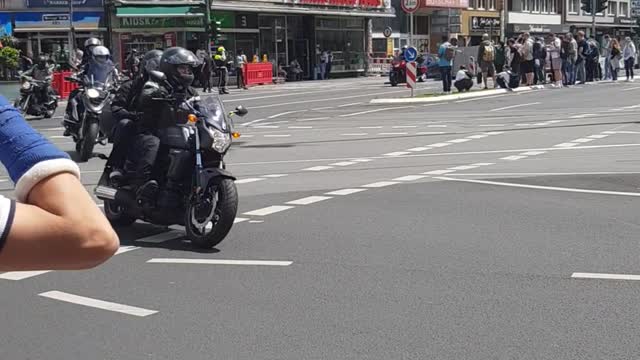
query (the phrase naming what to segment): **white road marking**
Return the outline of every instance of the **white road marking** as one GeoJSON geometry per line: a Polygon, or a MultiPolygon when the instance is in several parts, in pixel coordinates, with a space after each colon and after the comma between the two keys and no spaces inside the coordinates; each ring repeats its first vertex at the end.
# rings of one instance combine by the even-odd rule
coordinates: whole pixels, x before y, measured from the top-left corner
{"type": "Polygon", "coordinates": [[[623,91],[629,91],[633,90],[640,89],[640,86],[635,86],[637,87],[632,87],[620,90],[623,91]]]}
{"type": "Polygon", "coordinates": [[[408,135],[408,133],[404,132],[383,132],[385,133],[380,133],[377,135],[389,135],[393,136],[396,135],[408,135]]]}
{"type": "Polygon", "coordinates": [[[287,202],[286,204],[293,205],[307,205],[327,200],[332,198],[333,197],[323,196],[311,196],[303,198],[287,202]]]}
{"type": "Polygon", "coordinates": [[[414,148],[408,149],[408,151],[415,152],[419,152],[428,150],[433,149],[430,147],[418,147],[414,148]]]}
{"type": "Polygon", "coordinates": [[[525,152],[520,155],[530,156],[534,156],[544,154],[547,152],[545,151],[528,151],[530,152],[525,152]]]}
{"type": "Polygon", "coordinates": [[[528,156],[514,155],[513,156],[509,156],[501,158],[501,160],[506,160],[513,161],[522,159],[527,157],[528,156]]]}
{"type": "Polygon", "coordinates": [[[352,103],[339,105],[338,108],[353,106],[362,104],[362,102],[358,102],[356,103],[352,103]]]}
{"type": "Polygon", "coordinates": [[[382,126],[365,126],[361,127],[358,128],[362,129],[380,129],[384,127],[382,126]]]}
{"type": "Polygon", "coordinates": [[[47,128],[37,129],[35,130],[42,131],[62,131],[66,129],[63,127],[56,127],[54,128],[47,128]]]}
{"type": "Polygon", "coordinates": [[[271,125],[257,125],[259,126],[254,126],[255,129],[279,129],[280,127],[281,126],[271,125]]]}
{"type": "Polygon", "coordinates": [[[269,175],[265,175],[262,177],[271,178],[276,178],[285,177],[289,175],[287,174],[267,174],[269,175]]]}
{"type": "Polygon", "coordinates": [[[162,243],[171,240],[183,237],[185,236],[185,233],[181,231],[177,231],[173,230],[174,231],[169,231],[146,237],[134,240],[137,242],[150,243],[162,243]]]}
{"type": "Polygon", "coordinates": [[[298,119],[295,121],[303,122],[307,121],[311,121],[324,120],[329,119],[329,117],[316,117],[316,118],[298,119]]]}
{"type": "Polygon", "coordinates": [[[422,179],[428,177],[424,175],[409,175],[407,176],[399,177],[391,180],[395,181],[413,181],[422,179]]]}
{"type": "Polygon", "coordinates": [[[367,133],[344,133],[339,135],[343,136],[365,136],[369,134],[367,133]]]}
{"type": "Polygon", "coordinates": [[[410,154],[410,152],[406,152],[400,151],[402,152],[394,152],[383,154],[383,156],[400,156],[410,154]]]}
{"type": "Polygon", "coordinates": [[[273,138],[278,137],[278,138],[281,137],[289,137],[292,135],[288,134],[267,134],[269,135],[264,135],[264,137],[275,137],[273,138]]]}
{"type": "Polygon", "coordinates": [[[63,139],[68,138],[62,135],[54,135],[49,137],[52,139],[63,139]]]}
{"type": "Polygon", "coordinates": [[[264,223],[264,221],[262,220],[250,220],[249,223],[264,223]]]}
{"type": "Polygon", "coordinates": [[[256,135],[244,135],[243,133],[242,137],[243,139],[246,138],[252,138],[256,135]]]}
{"type": "Polygon", "coordinates": [[[490,135],[483,134],[480,134],[476,135],[468,136],[467,139],[480,139],[488,137],[490,135]]]}
{"type": "Polygon", "coordinates": [[[450,143],[462,143],[467,142],[472,140],[470,139],[463,138],[461,139],[455,139],[447,141],[450,143]]]}
{"type": "Polygon", "coordinates": [[[576,272],[571,275],[571,278],[580,279],[593,279],[616,280],[636,280],[634,281],[640,280],[640,275],[617,274],[597,273],[582,273],[576,272]]]}
{"type": "Polygon", "coordinates": [[[363,158],[359,158],[357,159],[353,159],[350,161],[359,162],[369,162],[374,160],[371,159],[363,158]]]}
{"type": "Polygon", "coordinates": [[[448,126],[446,125],[427,125],[427,127],[432,128],[444,128],[448,126]]]}
{"type": "Polygon", "coordinates": [[[377,112],[393,110],[401,109],[405,109],[408,107],[390,107],[388,108],[383,108],[368,110],[354,113],[344,114],[339,115],[339,117],[350,117],[360,115],[368,114],[377,112]]]}
{"type": "Polygon", "coordinates": [[[330,169],[334,168],[331,166],[317,166],[313,167],[302,169],[304,171],[321,171],[330,169]]]}
{"type": "Polygon", "coordinates": [[[437,143],[428,145],[426,146],[438,148],[440,147],[443,147],[451,145],[452,144],[448,143],[444,142],[446,143],[437,143]]]}
{"type": "Polygon", "coordinates": [[[582,114],[571,116],[570,115],[570,119],[579,119],[589,117],[598,116],[598,114],[589,113],[587,114],[582,114]]]}
{"type": "Polygon", "coordinates": [[[449,170],[460,171],[464,170],[468,170],[473,169],[478,167],[479,166],[468,165],[464,165],[462,166],[453,167],[446,169],[449,170]]]}
{"type": "Polygon", "coordinates": [[[555,145],[553,146],[556,147],[562,147],[560,148],[568,147],[572,147],[578,145],[577,143],[573,143],[569,142],[570,143],[563,143],[555,145]]]}
{"type": "Polygon", "coordinates": [[[478,167],[483,166],[488,166],[495,165],[495,163],[475,163],[470,165],[478,167]]]}
{"type": "MultiPolygon", "coordinates": [[[[248,221],[251,219],[246,218],[236,217],[233,222],[234,224],[243,222],[248,221]]],[[[253,221],[249,221],[251,222],[253,221]]]]}
{"type": "Polygon", "coordinates": [[[454,170],[433,170],[435,171],[424,172],[421,174],[428,175],[441,175],[450,173],[456,171],[454,170]]]}
{"type": "Polygon", "coordinates": [[[351,165],[356,164],[356,162],[352,162],[344,161],[346,162],[341,162],[330,164],[332,166],[347,166],[351,165]]]}
{"type": "Polygon", "coordinates": [[[488,111],[493,112],[510,109],[527,106],[535,105],[539,105],[541,103],[539,102],[535,102],[533,103],[529,103],[513,105],[490,110],[488,111]]]}
{"type": "Polygon", "coordinates": [[[573,140],[573,142],[578,143],[584,143],[592,141],[596,140],[595,139],[587,138],[581,138],[579,139],[573,140]]]}
{"type": "Polygon", "coordinates": [[[294,208],[294,206],[289,206],[273,205],[275,206],[271,206],[243,213],[245,214],[243,215],[252,216],[265,216],[284,211],[294,208]]]}
{"type": "Polygon", "coordinates": [[[365,185],[361,186],[363,187],[370,188],[379,188],[393,185],[398,184],[398,182],[388,181],[380,181],[382,182],[377,182],[365,185]]]}
{"type": "Polygon", "coordinates": [[[506,126],[506,124],[480,124],[477,126],[482,127],[499,127],[506,126]]]}
{"type": "Polygon", "coordinates": [[[398,126],[393,126],[391,127],[395,129],[398,128],[417,128],[417,126],[411,125],[402,125],[398,126]]]}
{"type": "Polygon", "coordinates": [[[416,135],[438,135],[445,134],[445,132],[417,132],[416,135]]]}
{"type": "Polygon", "coordinates": [[[356,193],[362,192],[367,190],[368,189],[350,188],[346,188],[348,189],[343,189],[325,193],[325,195],[329,195],[344,196],[356,193]]]}
{"type": "Polygon", "coordinates": [[[115,255],[119,255],[125,253],[135,250],[140,249],[140,247],[132,246],[122,246],[116,251],[115,255]]]}
{"type": "Polygon", "coordinates": [[[514,125],[520,127],[527,126],[531,126],[535,124],[527,123],[518,123],[514,125]]]}
{"type": "Polygon", "coordinates": [[[504,131],[495,131],[491,132],[487,132],[483,134],[490,135],[499,135],[504,133],[504,131]]]}
{"type": "Polygon", "coordinates": [[[243,126],[248,126],[253,124],[256,123],[266,120],[268,119],[264,118],[261,118],[263,119],[258,119],[244,123],[240,124],[237,124],[243,126]]]}
{"type": "Polygon", "coordinates": [[[286,115],[303,112],[309,111],[307,110],[292,110],[294,111],[289,111],[272,115],[267,117],[268,119],[272,119],[286,115]]]}
{"type": "Polygon", "coordinates": [[[235,181],[236,184],[242,184],[256,182],[261,181],[266,179],[262,178],[247,178],[245,179],[240,179],[235,181]]]}
{"type": "Polygon", "coordinates": [[[179,258],[154,258],[147,261],[147,263],[177,264],[195,264],[218,265],[233,265],[256,266],[289,266],[294,262],[290,261],[276,261],[254,260],[233,260],[211,259],[201,259],[179,258]]]}
{"type": "Polygon", "coordinates": [[[493,98],[501,97],[506,96],[511,94],[499,94],[501,95],[496,95],[484,97],[474,98],[470,99],[462,100],[455,101],[455,103],[463,103],[467,102],[483,100],[493,98]]]}
{"type": "Polygon", "coordinates": [[[310,126],[288,126],[288,129],[311,129],[314,127],[310,126]]]}
{"type": "Polygon", "coordinates": [[[47,291],[49,292],[40,293],[39,296],[70,303],[116,312],[141,317],[145,317],[157,313],[157,311],[145,309],[137,307],[111,302],[80,296],[59,291],[47,291]]]}
{"type": "Polygon", "coordinates": [[[609,136],[610,135],[604,135],[600,134],[598,135],[592,135],[588,136],[588,138],[599,139],[605,138],[609,136]]]}
{"type": "Polygon", "coordinates": [[[597,175],[630,174],[640,174],[640,172],[513,172],[511,173],[461,173],[451,174],[448,176],[514,176],[552,176],[575,175],[597,175]]]}
{"type": "Polygon", "coordinates": [[[490,181],[482,180],[460,179],[444,177],[438,177],[437,179],[452,181],[465,182],[499,186],[523,188],[543,190],[567,192],[594,194],[610,195],[625,196],[640,197],[640,193],[630,192],[621,192],[613,191],[595,190],[574,188],[556,187],[533,185],[511,183],[490,181]]]}

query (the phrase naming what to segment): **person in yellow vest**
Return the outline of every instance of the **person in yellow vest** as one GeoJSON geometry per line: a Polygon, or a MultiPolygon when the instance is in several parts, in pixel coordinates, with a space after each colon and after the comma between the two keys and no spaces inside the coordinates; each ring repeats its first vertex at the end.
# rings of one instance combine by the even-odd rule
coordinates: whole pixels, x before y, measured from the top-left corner
{"type": "Polygon", "coordinates": [[[214,57],[214,62],[216,66],[219,77],[218,88],[219,90],[219,94],[229,94],[226,88],[226,86],[228,79],[228,74],[227,61],[226,50],[223,46],[219,46],[214,57]]]}

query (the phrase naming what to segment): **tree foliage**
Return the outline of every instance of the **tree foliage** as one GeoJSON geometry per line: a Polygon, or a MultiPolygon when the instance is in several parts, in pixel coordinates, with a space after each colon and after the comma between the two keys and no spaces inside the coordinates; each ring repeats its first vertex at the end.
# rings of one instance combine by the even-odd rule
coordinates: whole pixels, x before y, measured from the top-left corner
{"type": "Polygon", "coordinates": [[[6,68],[11,69],[17,69],[19,65],[19,60],[20,54],[18,50],[14,48],[8,46],[4,46],[4,47],[0,49],[0,65],[6,68]]]}

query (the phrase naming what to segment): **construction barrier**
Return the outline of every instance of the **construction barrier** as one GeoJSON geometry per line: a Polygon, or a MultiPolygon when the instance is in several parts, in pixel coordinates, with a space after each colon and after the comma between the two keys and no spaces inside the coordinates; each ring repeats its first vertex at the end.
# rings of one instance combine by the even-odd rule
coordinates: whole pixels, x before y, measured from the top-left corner
{"type": "Polygon", "coordinates": [[[244,77],[246,86],[254,85],[258,85],[271,84],[273,80],[273,67],[272,63],[249,63],[244,65],[244,77]]]}
{"type": "Polygon", "coordinates": [[[392,58],[371,58],[370,61],[368,70],[370,75],[381,75],[385,76],[389,74],[390,66],[391,68],[392,58]]]}
{"type": "Polygon", "coordinates": [[[65,80],[65,77],[70,77],[73,73],[68,71],[66,72],[55,72],[53,75],[52,88],[57,92],[61,99],[68,99],[69,95],[74,89],[78,88],[78,84],[65,80]]]}

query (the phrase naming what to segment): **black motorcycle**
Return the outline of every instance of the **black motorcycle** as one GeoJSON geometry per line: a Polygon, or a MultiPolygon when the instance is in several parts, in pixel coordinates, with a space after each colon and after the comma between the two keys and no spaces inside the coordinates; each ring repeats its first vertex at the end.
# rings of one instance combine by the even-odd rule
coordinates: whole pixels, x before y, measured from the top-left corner
{"type": "Polygon", "coordinates": [[[24,114],[38,117],[51,118],[54,114],[58,105],[58,97],[51,88],[52,77],[50,76],[43,80],[36,80],[28,76],[22,76],[21,79],[20,98],[15,101],[14,107],[18,109],[24,114]],[[44,91],[46,94],[42,95],[44,91]]]}
{"type": "MultiPolygon", "coordinates": [[[[159,188],[153,202],[137,200],[135,190],[127,181],[135,175],[135,167],[128,158],[123,178],[110,180],[106,170],[95,190],[96,196],[104,201],[104,207],[106,216],[114,226],[128,226],[138,219],[160,225],[184,225],[187,237],[195,245],[202,248],[212,248],[224,239],[233,225],[238,205],[238,197],[233,175],[228,172],[223,159],[233,140],[240,135],[234,131],[231,116],[235,115],[244,116],[248,112],[241,105],[232,112],[227,114],[218,96],[200,99],[197,108],[194,104],[197,98],[179,100],[175,99],[153,99],[157,101],[174,104],[176,125],[163,129],[160,138],[161,148],[168,149],[168,155],[157,159],[153,172],[154,177],[158,182],[159,188]],[[187,114],[185,123],[179,123],[179,113],[187,114]]],[[[152,77],[157,81],[167,81],[163,73],[152,72],[152,77]]]]}
{"type": "Polygon", "coordinates": [[[100,126],[111,119],[110,105],[117,89],[118,75],[114,67],[111,71],[97,71],[91,74],[85,74],[80,78],[74,76],[65,78],[66,80],[79,84],[79,91],[76,97],[70,100],[72,103],[72,121],[65,124],[70,131],[71,136],[76,144],[76,151],[79,155],[81,161],[87,161],[92,155],[96,142],[105,145],[109,132],[105,131],[100,126]]]}

